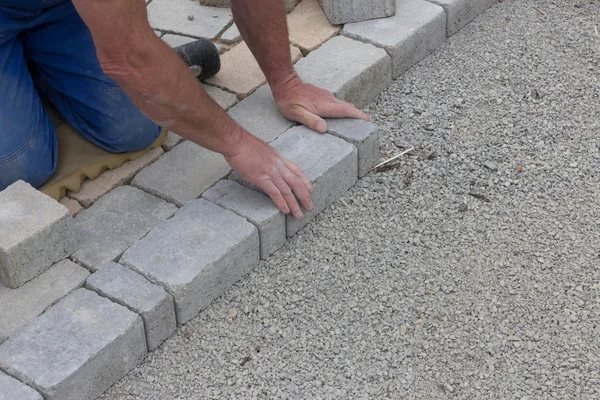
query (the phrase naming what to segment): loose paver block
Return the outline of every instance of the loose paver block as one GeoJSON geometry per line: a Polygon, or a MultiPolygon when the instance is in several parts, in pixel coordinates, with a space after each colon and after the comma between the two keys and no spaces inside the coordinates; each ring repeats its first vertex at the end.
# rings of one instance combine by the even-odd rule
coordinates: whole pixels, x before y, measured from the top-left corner
{"type": "Polygon", "coordinates": [[[88,208],[101,197],[113,189],[119,186],[127,183],[142,169],[156,160],[164,154],[163,148],[156,148],[149,151],[137,159],[125,163],[120,167],[106,171],[94,179],[84,181],[81,186],[78,192],[69,191],[68,196],[73,199],[77,200],[83,207],[88,208]]]}
{"type": "Polygon", "coordinates": [[[153,0],[147,8],[148,12],[148,19],[151,26],[156,29],[182,35],[199,38],[215,39],[220,33],[226,29],[233,20],[232,15],[230,10],[221,8],[201,6],[196,2],[185,0],[153,0]]]}
{"type": "MultiPolygon", "coordinates": [[[[303,220],[296,220],[292,215],[286,215],[287,237],[292,236],[305,226],[318,214],[325,209],[356,183],[358,174],[358,161],[357,150],[355,146],[343,140],[328,134],[319,134],[303,126],[296,126],[283,134],[270,144],[285,157],[293,161],[301,167],[313,184],[312,198],[314,207],[312,211],[305,212],[303,220]]],[[[248,187],[259,190],[234,173],[232,179],[248,187]]]]}
{"type": "Polygon", "coordinates": [[[112,262],[105,265],[97,272],[87,279],[86,287],[117,303],[127,307],[141,316],[143,320],[148,350],[151,351],[158,347],[162,342],[173,334],[176,328],[176,319],[173,298],[160,286],[151,283],[141,275],[119,264],[112,262]]]}
{"type": "MultiPolygon", "coordinates": [[[[245,98],[253,92],[260,86],[266,83],[266,78],[259,65],[245,42],[242,42],[221,56],[221,69],[218,74],[205,81],[211,85],[219,87],[228,91],[236,93],[241,98],[245,98]]],[[[297,61],[303,56],[298,48],[290,45],[290,50],[293,62],[297,61]]]]}
{"type": "Polygon", "coordinates": [[[296,69],[301,78],[305,81],[331,91],[336,97],[355,104],[358,107],[363,107],[374,99],[378,94],[389,86],[392,82],[391,71],[391,59],[385,51],[372,45],[341,36],[337,36],[326,42],[319,48],[311,53],[296,64],[296,69]]]}
{"type": "Polygon", "coordinates": [[[131,186],[120,186],[110,192],[97,201],[93,206],[85,210],[74,219],[73,228],[74,233],[80,240],[79,249],[71,257],[94,272],[107,262],[114,261],[130,246],[136,241],[148,233],[157,223],[170,217],[175,213],[177,207],[131,186]]]}
{"type": "Polygon", "coordinates": [[[68,260],[64,260],[54,265],[37,277],[29,281],[19,288],[13,289],[0,285],[0,344],[6,340],[21,328],[59,300],[74,290],[83,286],[90,273],[84,268],[79,266],[68,260]]]}
{"type": "Polygon", "coordinates": [[[290,42],[301,49],[304,54],[314,50],[339,32],[342,27],[331,25],[324,13],[317,0],[304,0],[287,16],[288,23],[290,42]]]}
{"type": "Polygon", "coordinates": [[[236,104],[238,103],[237,96],[231,93],[225,91],[219,88],[209,85],[202,85],[207,94],[222,108],[227,111],[236,104]]]}
{"type": "Polygon", "coordinates": [[[227,43],[231,43],[235,44],[239,43],[242,39],[241,34],[236,24],[234,23],[234,24],[224,32],[220,39],[224,42],[227,43]]]}
{"type": "Polygon", "coordinates": [[[373,123],[367,121],[356,119],[327,119],[328,133],[343,139],[352,144],[358,149],[358,176],[362,177],[379,162],[379,150],[380,146],[379,139],[380,136],[379,131],[373,123]]]}
{"type": "Polygon", "coordinates": [[[11,288],[17,288],[40,274],[56,262],[65,258],[75,250],[75,237],[70,227],[72,218],[68,209],[51,198],[38,191],[24,181],[19,181],[0,192],[0,282],[11,288]]]}
{"type": "Polygon", "coordinates": [[[37,392],[33,389],[8,375],[7,375],[0,371],[0,400],[43,400],[42,396],[37,392]]]}
{"type": "Polygon", "coordinates": [[[445,11],[447,20],[447,35],[450,36],[457,32],[479,15],[495,4],[497,0],[427,0],[443,7],[445,11]]]}
{"type": "Polygon", "coordinates": [[[185,139],[173,132],[169,131],[167,135],[166,139],[162,146],[163,150],[165,151],[169,151],[180,143],[184,141],[185,139]]]}
{"type": "Polygon", "coordinates": [[[396,15],[392,17],[349,24],[345,25],[342,34],[349,37],[366,42],[385,49],[392,58],[393,70],[393,78],[395,78],[417,63],[446,40],[446,18],[443,8],[439,6],[424,0],[403,0],[398,3],[398,7],[396,15]]]}
{"type": "Polygon", "coordinates": [[[84,209],[76,200],[68,198],[69,197],[64,197],[58,201],[60,202],[59,203],[63,205],[68,209],[72,216],[73,217],[74,217],[78,214],[84,209]]]}
{"type": "Polygon", "coordinates": [[[151,281],[164,287],[174,297],[178,324],[185,324],[259,263],[259,238],[257,229],[245,219],[206,200],[200,199],[190,203],[176,213],[174,217],[160,224],[145,237],[125,252],[120,262],[145,276],[151,281]]]}
{"type": "Polygon", "coordinates": [[[166,34],[160,38],[166,43],[173,48],[198,40],[197,38],[192,38],[192,37],[173,34],[166,34]]]}
{"type": "Polygon", "coordinates": [[[125,375],[143,359],[147,353],[142,318],[126,308],[85,289],[78,289],[49,309],[0,346],[0,368],[40,392],[46,400],[71,400],[94,399],[125,375]]]}
{"type": "MultiPolygon", "coordinates": [[[[229,0],[200,0],[200,4],[202,4],[208,6],[221,7],[230,8],[231,6],[231,1],[229,0]]],[[[300,0],[283,0],[285,9],[286,9],[286,12],[290,12],[297,5],[300,0]]]]}
{"type": "Polygon", "coordinates": [[[277,138],[280,134],[284,132],[294,125],[294,122],[288,120],[281,115],[268,85],[264,85],[259,88],[251,95],[243,100],[229,111],[229,115],[238,123],[248,131],[264,141],[269,142],[277,138]]]}
{"type": "Polygon", "coordinates": [[[208,150],[190,141],[185,141],[167,153],[156,162],[143,170],[132,180],[132,185],[175,204],[181,207],[190,201],[199,197],[207,189],[230,172],[230,168],[222,155],[208,150]]]}
{"type": "Polygon", "coordinates": [[[318,0],[331,23],[336,25],[385,17],[393,16],[396,10],[396,0],[318,0]]]}
{"type": "Polygon", "coordinates": [[[265,259],[271,254],[278,250],[286,241],[285,215],[280,212],[271,199],[261,193],[246,188],[237,183],[230,180],[224,180],[219,182],[203,194],[203,197],[224,208],[230,210],[243,217],[256,226],[259,232],[260,242],[261,258],[265,259]]]}

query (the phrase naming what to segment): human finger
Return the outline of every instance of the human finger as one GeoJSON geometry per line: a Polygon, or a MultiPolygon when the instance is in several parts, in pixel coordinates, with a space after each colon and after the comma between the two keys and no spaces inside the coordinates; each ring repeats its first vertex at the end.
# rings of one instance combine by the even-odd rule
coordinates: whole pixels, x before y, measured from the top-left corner
{"type": "Polygon", "coordinates": [[[281,175],[273,180],[273,182],[285,200],[289,208],[292,215],[297,219],[302,219],[303,215],[297,200],[291,188],[281,175]]]}
{"type": "Polygon", "coordinates": [[[266,181],[259,185],[272,200],[280,211],[285,214],[290,214],[290,209],[288,206],[286,201],[277,187],[272,181],[266,181]]]}
{"type": "Polygon", "coordinates": [[[302,180],[304,184],[308,189],[309,193],[313,193],[313,188],[312,184],[310,180],[301,168],[300,166],[290,160],[284,158],[284,162],[287,168],[289,169],[297,176],[302,180]]]}
{"type": "Polygon", "coordinates": [[[312,210],[313,206],[311,196],[307,186],[304,181],[289,169],[287,168],[283,168],[282,175],[283,178],[291,189],[304,208],[309,211],[312,210]]]}

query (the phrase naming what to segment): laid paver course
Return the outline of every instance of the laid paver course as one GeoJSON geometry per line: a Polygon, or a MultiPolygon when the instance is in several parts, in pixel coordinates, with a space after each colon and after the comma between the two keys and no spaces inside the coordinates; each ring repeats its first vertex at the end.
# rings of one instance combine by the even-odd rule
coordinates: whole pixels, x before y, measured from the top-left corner
{"type": "Polygon", "coordinates": [[[457,32],[470,22],[476,17],[497,2],[497,0],[427,0],[443,7],[445,11],[447,20],[447,35],[450,36],[457,32]]]}
{"type": "Polygon", "coordinates": [[[181,209],[170,219],[161,223],[146,236],[125,252],[119,262],[140,273],[153,282],[161,285],[174,297],[178,324],[185,324],[242,277],[252,270],[259,263],[259,237],[257,229],[245,219],[206,200],[200,199],[192,202],[181,209]]]}
{"type": "Polygon", "coordinates": [[[64,260],[52,266],[40,275],[16,289],[11,289],[0,284],[0,344],[12,335],[59,300],[74,290],[83,286],[89,273],[86,269],[68,260],[64,260]]]}
{"type": "Polygon", "coordinates": [[[35,390],[10,376],[0,371],[0,400],[43,400],[42,396],[35,390]]]}
{"type": "Polygon", "coordinates": [[[166,138],[164,143],[163,143],[162,147],[164,151],[169,151],[179,144],[185,140],[184,138],[173,132],[169,131],[166,138]]]}
{"type": "Polygon", "coordinates": [[[148,233],[157,223],[170,217],[175,213],[177,207],[138,189],[130,186],[119,186],[101,198],[91,207],[83,211],[74,219],[72,231],[80,240],[79,249],[72,255],[72,259],[93,271],[97,270],[103,265],[118,258],[122,253],[136,241],[148,233]]]}
{"type": "Polygon", "coordinates": [[[425,57],[446,40],[446,16],[443,8],[425,0],[403,0],[398,2],[397,11],[395,15],[391,17],[348,24],[345,25],[342,34],[357,40],[363,41],[385,49],[392,59],[394,79],[425,57]]]}
{"type": "Polygon", "coordinates": [[[378,163],[380,156],[380,137],[379,130],[376,125],[368,121],[356,119],[327,119],[328,133],[343,139],[356,147],[358,152],[358,176],[363,177],[378,163]]]}
{"type": "Polygon", "coordinates": [[[286,237],[285,216],[278,209],[269,197],[263,194],[249,189],[237,183],[230,180],[222,180],[205,192],[202,197],[243,217],[256,226],[259,231],[261,258],[265,259],[280,248],[286,243],[286,237]]]}
{"type": "Polygon", "coordinates": [[[180,207],[197,198],[207,189],[221,179],[228,175],[231,169],[221,154],[206,149],[190,141],[184,141],[167,153],[156,162],[141,171],[132,181],[132,185],[145,191],[175,204],[180,207]]]}
{"type": "Polygon", "coordinates": [[[53,264],[65,258],[74,251],[76,243],[71,227],[72,218],[68,209],[51,198],[34,189],[31,185],[19,180],[0,193],[0,282],[11,288],[16,288],[39,275],[53,264]]]}
{"type": "Polygon", "coordinates": [[[184,36],[175,34],[167,33],[161,37],[162,40],[170,46],[174,48],[186,44],[190,43],[199,39],[191,37],[187,36],[184,36]]]}
{"type": "Polygon", "coordinates": [[[126,308],[85,289],[78,289],[37,318],[0,346],[0,368],[42,393],[46,400],[71,400],[94,399],[135,366],[145,357],[147,351],[142,318],[126,308]]]}
{"type": "Polygon", "coordinates": [[[400,2],[400,0],[319,0],[322,7],[331,23],[336,25],[379,18],[393,16],[396,10],[396,1],[400,2]]]}
{"type": "Polygon", "coordinates": [[[72,217],[74,217],[81,212],[84,208],[75,200],[67,197],[64,197],[59,200],[59,203],[66,207],[69,211],[71,213],[72,217]]]}
{"type": "Polygon", "coordinates": [[[93,274],[86,282],[86,288],[94,291],[118,304],[125,306],[140,315],[143,320],[148,350],[151,351],[158,347],[164,340],[172,335],[176,328],[176,319],[173,298],[160,286],[153,284],[141,275],[117,263],[111,262],[101,267],[99,271],[93,274]]]}
{"type": "MultiPolygon", "coordinates": [[[[319,134],[304,126],[295,126],[270,143],[272,147],[285,157],[296,163],[301,167],[313,184],[312,202],[314,207],[312,211],[305,211],[303,219],[297,220],[291,215],[287,215],[286,220],[287,237],[292,236],[305,226],[317,215],[331,204],[356,183],[358,174],[358,156],[356,147],[343,140],[328,134],[319,134]]],[[[230,178],[252,189],[258,190],[255,186],[246,181],[235,172],[230,178]]]]}
{"type": "Polygon", "coordinates": [[[222,108],[226,111],[238,103],[239,101],[236,95],[232,93],[226,91],[214,86],[203,84],[202,86],[208,95],[222,108]]]}
{"type": "Polygon", "coordinates": [[[241,33],[240,33],[239,29],[235,23],[234,23],[221,35],[220,40],[226,43],[235,44],[239,43],[242,39],[241,33]]]}
{"type": "MultiPolygon", "coordinates": [[[[230,8],[231,6],[231,0],[200,0],[200,4],[202,4],[208,6],[223,7],[230,8]]],[[[289,12],[294,9],[294,8],[298,3],[301,0],[283,0],[286,11],[289,12]]]]}
{"type": "Polygon", "coordinates": [[[328,41],[296,64],[296,69],[300,77],[305,81],[330,91],[337,97],[354,104],[358,107],[362,107],[369,103],[382,91],[392,83],[391,68],[391,59],[385,51],[372,45],[341,36],[337,36],[328,41]]]}
{"type": "Polygon", "coordinates": [[[331,24],[325,15],[317,0],[304,0],[287,16],[290,42],[294,45],[300,48],[305,55],[314,50],[339,32],[342,26],[335,26],[331,24]]]}
{"type": "Polygon", "coordinates": [[[196,2],[187,0],[154,0],[147,6],[148,14],[148,19],[152,28],[171,33],[178,33],[187,36],[198,38],[214,39],[232,23],[233,19],[230,10],[222,8],[202,6],[196,2]]]}

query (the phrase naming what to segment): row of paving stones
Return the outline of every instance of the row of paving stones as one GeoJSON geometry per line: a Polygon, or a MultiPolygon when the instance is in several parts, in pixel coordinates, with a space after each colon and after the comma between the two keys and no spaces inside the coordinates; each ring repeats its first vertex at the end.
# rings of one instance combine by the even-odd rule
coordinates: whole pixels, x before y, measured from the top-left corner
{"type": "MultiPolygon", "coordinates": [[[[0,286],[0,398],[37,398],[56,399],[95,398],[144,358],[180,325],[184,324],[286,241],[364,175],[380,159],[377,127],[366,121],[328,120],[328,134],[320,135],[289,122],[279,114],[266,84],[239,102],[220,96],[231,116],[303,168],[315,186],[314,208],[301,222],[280,213],[265,195],[230,171],[222,157],[180,139],[99,177],[103,185],[85,182],[80,192],[61,202],[78,216],[72,220],[67,210],[20,181],[0,194],[0,220],[13,223],[0,225],[0,256],[2,273],[19,264],[31,275],[13,276],[16,289],[0,286]],[[27,262],[41,257],[42,265],[27,262]]],[[[363,107],[391,83],[391,79],[417,62],[454,31],[484,9],[480,0],[439,1],[442,7],[421,0],[399,1],[396,16],[385,19],[345,25],[341,35],[308,52],[295,66],[303,79],[333,91],[337,96],[363,107]]]]}

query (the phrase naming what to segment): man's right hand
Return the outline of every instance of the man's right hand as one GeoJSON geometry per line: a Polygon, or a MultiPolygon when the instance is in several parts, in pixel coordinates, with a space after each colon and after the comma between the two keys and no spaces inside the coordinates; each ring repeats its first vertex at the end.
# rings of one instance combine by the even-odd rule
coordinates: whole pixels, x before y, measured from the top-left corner
{"type": "Polygon", "coordinates": [[[309,179],[298,165],[280,155],[276,150],[261,140],[247,133],[237,155],[225,158],[230,166],[244,178],[264,191],[274,202],[281,212],[287,214],[291,212],[296,219],[301,219],[303,215],[296,197],[300,200],[303,207],[309,211],[314,208],[311,200],[312,186],[309,179]]]}

